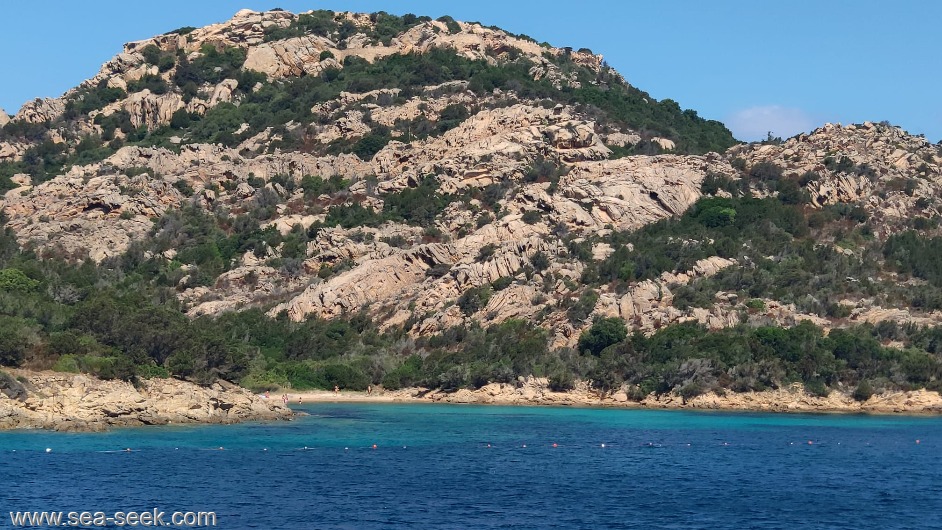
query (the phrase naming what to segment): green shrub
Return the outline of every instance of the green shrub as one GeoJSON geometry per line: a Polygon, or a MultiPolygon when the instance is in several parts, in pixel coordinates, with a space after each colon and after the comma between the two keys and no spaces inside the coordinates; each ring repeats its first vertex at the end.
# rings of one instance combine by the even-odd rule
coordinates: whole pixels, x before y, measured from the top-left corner
{"type": "Polygon", "coordinates": [[[57,372],[76,373],[80,373],[81,371],[79,361],[76,355],[70,354],[59,356],[59,358],[53,366],[52,370],[57,372]]]}
{"type": "Polygon", "coordinates": [[[92,111],[101,109],[107,105],[126,97],[127,93],[122,89],[108,87],[107,80],[102,80],[96,87],[80,89],[74,97],[67,100],[65,109],[64,118],[68,120],[77,118],[88,114],[92,111]]]}
{"type": "Polygon", "coordinates": [[[487,286],[471,287],[464,292],[457,300],[457,305],[466,316],[470,316],[482,309],[487,305],[492,293],[491,286],[487,286]]]}
{"type": "Polygon", "coordinates": [[[499,291],[504,289],[508,287],[513,283],[514,279],[509,276],[505,276],[497,279],[491,282],[491,286],[494,291],[499,291]]]}
{"type": "Polygon", "coordinates": [[[745,304],[747,308],[758,311],[761,311],[765,310],[766,305],[764,300],[756,298],[748,300],[745,304]]]}
{"type": "Polygon", "coordinates": [[[396,390],[403,388],[417,386],[423,378],[422,367],[422,359],[417,355],[412,355],[399,366],[385,375],[382,381],[382,385],[385,389],[396,390]]]}
{"type": "Polygon", "coordinates": [[[435,219],[452,201],[453,197],[438,193],[438,181],[433,177],[425,177],[416,188],[406,188],[398,192],[388,194],[383,198],[384,202],[383,215],[385,219],[405,222],[416,226],[433,227],[435,219]]]}
{"type": "Polygon", "coordinates": [[[783,176],[783,169],[772,162],[764,161],[756,164],[749,169],[749,176],[762,182],[773,182],[781,180],[783,176]]]}
{"type": "Polygon", "coordinates": [[[367,386],[371,384],[371,380],[368,375],[361,370],[346,364],[335,363],[321,367],[317,372],[317,376],[323,381],[322,388],[331,389],[336,386],[343,390],[366,390],[367,386]]]}
{"type": "Polygon", "coordinates": [[[821,378],[814,378],[804,382],[805,391],[812,396],[821,397],[827,397],[831,393],[821,378]]]}
{"type": "Polygon", "coordinates": [[[287,27],[273,26],[266,28],[264,35],[264,41],[271,41],[297,37],[308,34],[329,37],[340,28],[334,18],[334,12],[327,10],[315,10],[311,12],[302,14],[287,27]]]}
{"type": "Polygon", "coordinates": [[[531,225],[536,223],[540,221],[542,217],[542,213],[537,210],[528,210],[523,213],[522,218],[524,222],[531,225]]]}
{"type": "Polygon", "coordinates": [[[451,17],[446,15],[438,18],[437,21],[445,23],[449,33],[452,34],[460,33],[461,29],[460,25],[451,17]]]}
{"type": "Polygon", "coordinates": [[[0,291],[9,291],[28,292],[35,291],[39,286],[41,282],[29,277],[19,269],[13,268],[0,269],[0,291]]]}
{"type": "Polygon", "coordinates": [[[627,329],[623,320],[615,317],[597,319],[590,328],[581,334],[578,343],[579,351],[586,351],[596,356],[600,355],[603,350],[608,347],[622,342],[627,336],[627,329]]]}
{"type": "Polygon", "coordinates": [[[541,251],[536,251],[530,258],[531,264],[537,272],[542,272],[549,268],[550,264],[550,260],[546,253],[541,251]]]}
{"type": "Polygon", "coordinates": [[[580,296],[576,303],[567,310],[567,316],[574,325],[581,325],[587,319],[594,309],[597,303],[599,297],[598,292],[592,289],[586,289],[580,296]]]}
{"type": "Polygon", "coordinates": [[[575,388],[575,378],[571,373],[563,370],[560,370],[553,373],[549,378],[549,385],[550,389],[556,392],[563,392],[571,390],[575,388]]]}
{"type": "Polygon", "coordinates": [[[701,384],[696,382],[692,382],[681,387],[678,393],[682,398],[685,404],[686,401],[694,398],[705,393],[706,393],[707,389],[701,384]]]}
{"type": "Polygon", "coordinates": [[[391,139],[390,134],[376,133],[371,133],[359,139],[353,146],[352,152],[364,161],[370,161],[391,139]]]}
{"type": "Polygon", "coordinates": [[[853,398],[858,401],[862,402],[866,401],[872,397],[874,393],[874,390],[871,383],[866,380],[862,380],[857,386],[853,394],[853,398]]]}

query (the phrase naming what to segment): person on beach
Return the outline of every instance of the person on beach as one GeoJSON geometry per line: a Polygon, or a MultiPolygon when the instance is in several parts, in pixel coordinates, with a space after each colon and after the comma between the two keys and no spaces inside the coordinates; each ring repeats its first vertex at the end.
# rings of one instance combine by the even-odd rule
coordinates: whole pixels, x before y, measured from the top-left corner
{"type": "Polygon", "coordinates": [[[369,397],[372,393],[372,386],[370,385],[368,385],[367,392],[367,393],[369,397]]]}
{"type": "Polygon", "coordinates": [[[335,393],[339,393],[340,389],[339,391],[339,386],[335,385],[334,390],[335,393]]]}
{"type": "Polygon", "coordinates": [[[266,390],[265,393],[265,399],[270,399],[270,391],[266,390]]]}

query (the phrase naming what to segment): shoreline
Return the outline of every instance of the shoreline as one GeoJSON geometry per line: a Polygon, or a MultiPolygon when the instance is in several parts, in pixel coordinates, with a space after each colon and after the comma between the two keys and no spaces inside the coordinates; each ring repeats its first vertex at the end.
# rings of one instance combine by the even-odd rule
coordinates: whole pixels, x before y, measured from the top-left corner
{"type": "Polygon", "coordinates": [[[569,407],[647,410],[672,410],[777,413],[793,413],[942,416],[942,397],[938,392],[924,390],[884,392],[859,403],[846,393],[832,391],[827,397],[811,396],[800,384],[759,392],[711,392],[686,400],[677,395],[647,396],[641,400],[631,400],[623,390],[601,395],[582,381],[569,391],[552,391],[546,378],[522,378],[515,383],[492,383],[475,390],[463,389],[453,392],[416,388],[394,390],[374,389],[372,394],[362,391],[334,391],[323,390],[275,392],[268,397],[222,380],[204,387],[183,380],[155,378],[141,381],[137,387],[123,381],[105,380],[82,374],[7,369],[0,373],[0,430],[48,430],[72,432],[95,432],[117,427],[180,424],[229,424],[250,421],[285,420],[304,414],[291,406],[318,403],[403,404],[462,404],[541,407],[569,407]],[[286,392],[289,399],[286,407],[281,398],[286,392]]]}
{"type": "MultiPolygon", "coordinates": [[[[287,392],[289,397],[288,406],[315,403],[416,404],[423,403],[492,405],[505,406],[543,406],[601,408],[620,408],[638,410],[735,411],[766,413],[812,413],[925,416],[942,416],[942,396],[935,392],[924,390],[887,392],[875,395],[863,402],[858,402],[849,395],[833,391],[826,397],[811,396],[798,384],[774,390],[739,393],[728,391],[723,395],[711,392],[686,400],[674,394],[657,397],[652,394],[639,401],[630,400],[624,392],[615,392],[602,397],[582,384],[573,390],[565,392],[553,392],[538,379],[529,379],[522,385],[493,383],[476,390],[462,389],[451,393],[421,388],[408,388],[392,391],[377,389],[370,396],[364,391],[342,391],[338,393],[326,390],[297,391],[287,392]]],[[[282,392],[270,398],[280,402],[282,392]]]]}
{"type": "Polygon", "coordinates": [[[267,402],[246,389],[221,380],[206,386],[171,378],[155,378],[142,380],[136,387],[126,381],[104,380],[84,374],[4,368],[0,373],[0,430],[48,430],[72,432],[97,432],[116,427],[179,424],[226,424],[291,418],[296,414],[280,402],[267,402]]]}

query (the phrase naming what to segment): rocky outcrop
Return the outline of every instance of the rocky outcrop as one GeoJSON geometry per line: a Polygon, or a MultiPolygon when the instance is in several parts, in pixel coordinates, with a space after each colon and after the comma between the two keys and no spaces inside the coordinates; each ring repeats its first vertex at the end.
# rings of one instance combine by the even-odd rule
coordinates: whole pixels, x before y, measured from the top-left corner
{"type": "Polygon", "coordinates": [[[36,186],[24,186],[7,192],[2,202],[3,210],[10,218],[7,225],[16,232],[19,241],[39,249],[53,251],[67,258],[90,258],[97,261],[122,253],[133,240],[142,238],[152,227],[151,219],[161,216],[170,208],[179,205],[181,197],[179,193],[170,183],[152,179],[146,174],[129,177],[123,174],[110,174],[92,177],[88,173],[97,174],[100,170],[85,167],[36,186]]]}
{"type": "Polygon", "coordinates": [[[124,102],[124,108],[130,115],[132,125],[136,128],[145,127],[150,131],[160,126],[169,124],[174,112],[184,107],[182,96],[174,93],[168,93],[157,96],[146,89],[130,95],[124,102]]]}
{"type": "Polygon", "coordinates": [[[909,391],[895,391],[877,394],[862,402],[856,400],[848,393],[833,391],[826,396],[817,396],[806,393],[800,384],[795,384],[785,388],[760,392],[747,392],[743,393],[727,392],[720,394],[712,392],[686,400],[676,395],[646,397],[640,404],[649,408],[682,408],[716,410],[741,410],[771,412],[832,412],[888,414],[942,414],[942,396],[935,392],[925,390],[909,391]]]}
{"type": "Polygon", "coordinates": [[[658,155],[651,157],[642,156],[594,162],[584,162],[573,164],[572,170],[559,181],[561,198],[535,197],[536,202],[552,209],[559,220],[571,226],[598,229],[611,225],[621,230],[635,229],[658,220],[683,213],[701,196],[700,185],[708,172],[733,175],[734,171],[719,155],[693,156],[658,155]]]}
{"type": "Polygon", "coordinates": [[[50,122],[61,116],[65,110],[65,101],[61,98],[46,98],[44,99],[38,99],[25,103],[14,117],[14,120],[21,120],[30,123],[37,123],[50,122]]]}
{"type": "Polygon", "coordinates": [[[0,109],[0,127],[2,127],[8,123],[10,122],[10,118],[6,111],[1,108],[0,109]]]}
{"type": "MultiPolygon", "coordinates": [[[[386,56],[397,54],[424,53],[437,48],[450,49],[467,58],[495,63],[498,58],[513,53],[522,55],[536,64],[535,77],[547,77],[555,83],[577,84],[576,80],[565,77],[543,54],[547,53],[556,56],[567,55],[576,63],[598,71],[602,64],[602,57],[591,52],[557,48],[546,48],[533,41],[513,36],[501,30],[485,27],[475,23],[458,23],[460,31],[452,33],[445,22],[429,21],[418,24],[395,38],[387,45],[367,39],[364,33],[358,33],[338,44],[325,37],[312,35],[260,43],[249,48],[245,68],[259,71],[273,77],[317,75],[326,67],[342,68],[344,59],[349,56],[361,57],[371,62],[386,56]],[[323,52],[330,52],[329,57],[321,58],[323,52]]],[[[194,32],[186,47],[197,49],[200,42],[223,35],[235,45],[233,28],[241,28],[238,33],[246,43],[258,38],[251,32],[272,25],[286,26],[290,19],[277,12],[258,13],[241,11],[230,21],[194,32]]],[[[351,21],[364,32],[376,24],[367,16],[350,13],[339,13],[338,17],[351,21]]]]}
{"type": "MultiPolygon", "coordinates": [[[[864,402],[858,401],[847,393],[833,391],[824,397],[808,394],[799,383],[783,388],[758,392],[726,392],[722,394],[711,392],[687,399],[675,394],[647,395],[639,400],[630,398],[625,388],[605,393],[593,389],[585,382],[576,382],[573,389],[565,391],[554,391],[546,378],[522,377],[512,383],[492,383],[475,390],[466,389],[450,392],[418,388],[379,392],[372,401],[462,403],[512,405],[593,406],[663,409],[732,410],[749,411],[806,413],[810,412],[892,414],[942,414],[942,396],[936,392],[924,390],[887,392],[874,395],[864,402]]],[[[338,400],[371,401],[354,397],[345,398],[328,392],[300,396],[311,401],[334,401],[338,400]]]]}
{"type": "Polygon", "coordinates": [[[812,205],[818,207],[840,203],[860,204],[874,217],[876,229],[882,236],[900,221],[916,216],[931,216],[939,203],[939,191],[942,186],[942,160],[937,147],[922,137],[910,135],[897,127],[869,122],[844,126],[829,123],[811,132],[791,138],[779,145],[750,144],[732,147],[727,155],[731,158],[741,158],[750,168],[761,162],[771,162],[782,168],[785,175],[790,175],[799,180],[808,192],[812,205]]]}
{"type": "Polygon", "coordinates": [[[417,289],[429,268],[438,264],[451,264],[454,259],[454,250],[439,243],[421,246],[403,253],[383,258],[367,260],[360,266],[338,275],[323,283],[312,285],[304,293],[284,304],[278,305],[269,312],[272,316],[286,310],[289,317],[295,320],[302,320],[309,316],[328,317],[355,312],[364,306],[401,298],[405,289],[417,289]]]}
{"type": "MultiPolygon", "coordinates": [[[[683,311],[673,307],[671,288],[680,285],[685,285],[698,278],[710,277],[725,268],[736,265],[736,261],[715,256],[700,260],[690,270],[676,273],[665,272],[658,279],[641,281],[632,285],[627,292],[619,297],[615,293],[603,292],[599,298],[594,314],[605,317],[618,317],[630,324],[632,329],[647,334],[652,334],[658,329],[674,323],[696,321],[712,329],[719,329],[733,326],[740,322],[738,314],[732,307],[719,304],[711,309],[695,308],[683,311]]],[[[556,341],[557,346],[572,345],[577,334],[556,341]]]]}
{"type": "Polygon", "coordinates": [[[63,431],[93,431],[122,426],[159,425],[174,423],[234,423],[253,420],[287,419],[293,413],[277,399],[266,399],[230,383],[221,381],[205,387],[174,379],[155,378],[142,380],[136,387],[127,382],[102,380],[86,375],[43,371],[39,372],[15,369],[8,369],[9,376],[0,372],[0,429],[47,429],[63,431]]]}
{"type": "Polygon", "coordinates": [[[0,162],[8,161],[12,162],[20,160],[29,146],[28,144],[19,142],[0,142],[0,162]]]}
{"type": "Polygon", "coordinates": [[[321,54],[326,51],[333,53],[336,48],[335,44],[326,38],[318,36],[303,36],[272,42],[263,43],[249,49],[244,68],[261,72],[275,78],[292,77],[303,75],[318,75],[326,68],[341,68],[342,64],[332,57],[321,60],[321,54]]]}

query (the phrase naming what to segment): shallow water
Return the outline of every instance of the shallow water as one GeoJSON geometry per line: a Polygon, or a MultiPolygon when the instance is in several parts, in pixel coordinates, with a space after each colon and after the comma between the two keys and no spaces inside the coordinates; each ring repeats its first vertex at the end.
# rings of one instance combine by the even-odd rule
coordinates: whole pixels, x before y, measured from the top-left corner
{"type": "Polygon", "coordinates": [[[791,415],[600,409],[391,404],[316,404],[301,408],[311,415],[288,422],[226,426],[174,426],[125,429],[89,434],[14,432],[0,434],[0,503],[5,527],[9,510],[120,511],[149,509],[216,512],[220,528],[808,528],[942,528],[942,418],[869,416],[791,415]]]}

